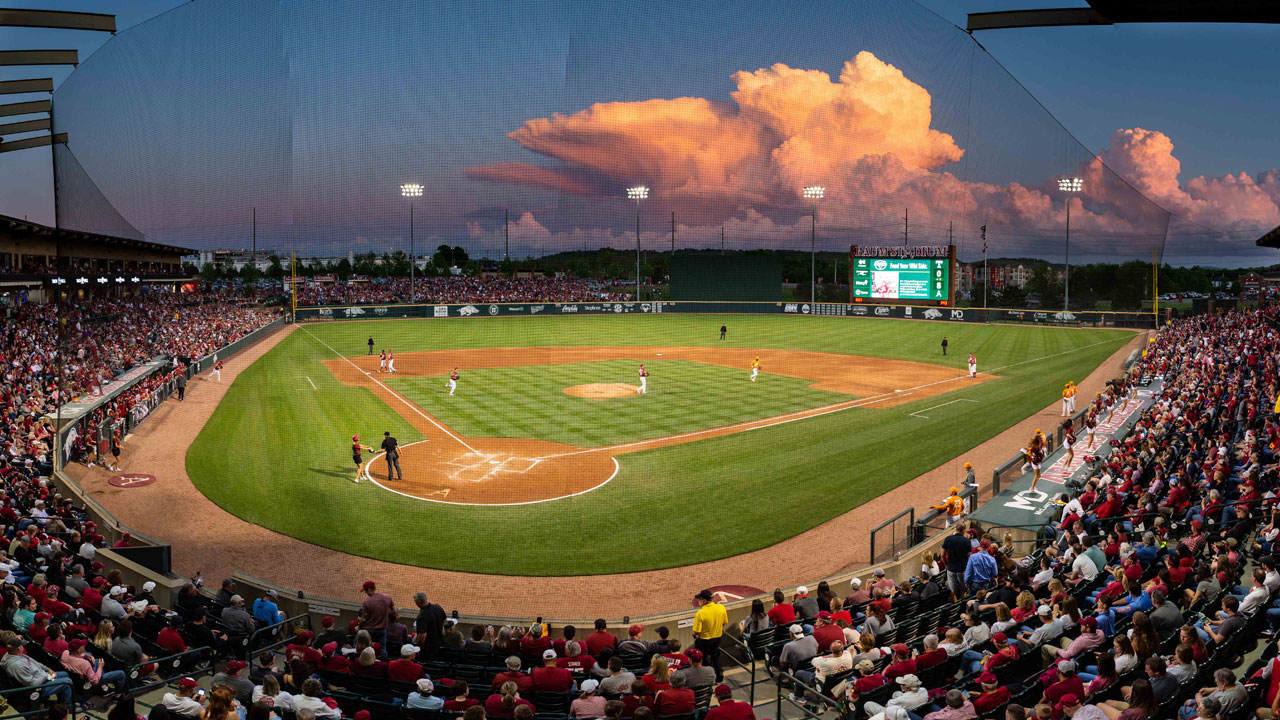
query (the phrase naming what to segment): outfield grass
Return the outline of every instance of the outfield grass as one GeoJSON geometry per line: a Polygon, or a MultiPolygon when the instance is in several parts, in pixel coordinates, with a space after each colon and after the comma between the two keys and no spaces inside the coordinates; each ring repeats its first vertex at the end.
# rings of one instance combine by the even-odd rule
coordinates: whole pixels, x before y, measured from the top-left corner
{"type": "MultiPolygon", "coordinates": [[[[1133,335],[1128,332],[847,318],[668,315],[402,320],[306,325],[240,375],[187,455],[187,470],[199,489],[228,511],[268,528],[335,549],[407,564],[467,571],[525,575],[571,575],[633,571],[697,563],[764,547],[809,529],[947,461],[1054,402],[1067,379],[1080,380],[1133,335]],[[858,408],[741,434],[619,456],[621,471],[610,484],[582,496],[519,507],[471,507],[428,503],[390,493],[368,483],[352,484],[348,444],[353,431],[370,440],[389,427],[405,443],[419,436],[369,391],[340,385],[321,362],[339,352],[363,356],[370,332],[378,346],[402,352],[459,348],[580,345],[694,345],[815,350],[937,363],[960,369],[969,350],[978,353],[982,368],[1000,378],[891,409],[858,408]],[[952,353],[943,359],[938,346],[945,333],[952,353]],[[717,332],[723,322],[730,336],[721,344],[717,332]],[[935,405],[961,398],[977,402],[935,405]]],[[[635,424],[624,400],[564,406],[563,382],[510,387],[503,403],[500,384],[520,368],[495,369],[493,397],[469,419],[459,416],[450,422],[495,424],[482,414],[504,415],[503,423],[519,423],[527,403],[548,403],[547,420],[581,441],[616,437],[618,421],[635,424]]],[[[710,402],[701,393],[676,394],[654,419],[646,412],[639,422],[723,422],[723,418],[749,419],[759,412],[775,413],[732,390],[710,402]]],[[[428,397],[442,379],[395,381],[408,392],[420,381],[428,397]]],[[[727,371],[741,382],[741,370],[698,365],[697,373],[727,371]]],[[[466,373],[466,392],[490,370],[466,373]]]]}
{"type": "Polygon", "coordinates": [[[507,367],[467,371],[460,393],[451,398],[442,389],[446,376],[386,380],[391,387],[453,429],[468,437],[512,437],[548,440],[583,447],[595,447],[666,436],[774,416],[850,400],[854,396],[809,388],[807,380],[762,373],[758,383],[748,383],[745,370],[684,361],[646,361],[651,377],[645,397],[591,399],[566,395],[563,388],[597,382],[628,382],[633,384],[638,360],[619,360],[539,366],[507,367]]]}

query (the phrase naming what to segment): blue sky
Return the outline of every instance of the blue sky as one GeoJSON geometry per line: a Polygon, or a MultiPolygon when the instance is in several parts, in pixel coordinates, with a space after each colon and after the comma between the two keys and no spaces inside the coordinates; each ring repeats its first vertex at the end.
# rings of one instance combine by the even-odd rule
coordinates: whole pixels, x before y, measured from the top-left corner
{"type": "MultiPolygon", "coordinates": [[[[84,146],[75,151],[90,172],[109,164],[135,187],[125,215],[164,240],[208,244],[207,236],[183,239],[181,224],[235,227],[228,234],[243,234],[242,206],[261,202],[259,221],[326,236],[333,247],[354,241],[393,242],[397,224],[355,217],[348,205],[362,206],[380,218],[402,213],[393,193],[356,191],[412,175],[428,183],[420,237],[489,236],[507,206],[533,235],[606,239],[619,230],[619,202],[584,200],[535,182],[478,182],[473,169],[511,162],[553,169],[600,189],[615,181],[596,164],[571,162],[573,148],[540,149],[538,136],[520,144],[505,137],[528,121],[581,111],[595,104],[691,96],[724,103],[735,88],[731,74],[777,63],[835,74],[859,49],[869,50],[933,93],[933,127],[954,136],[968,157],[938,168],[969,182],[1038,184],[1052,167],[1084,162],[1074,147],[1048,147],[1042,158],[999,156],[997,140],[1003,108],[971,108],[948,94],[963,68],[931,64],[935,57],[963,60],[966,40],[905,3],[893,1],[912,25],[828,22],[846,3],[806,3],[791,20],[760,31],[770,19],[726,12],[710,19],[691,4],[672,4],[661,14],[599,12],[596,4],[452,3],[468,22],[440,24],[409,4],[400,29],[378,44],[362,43],[384,31],[362,3],[288,3],[290,33],[305,34],[308,41],[290,44],[290,67],[266,78],[292,76],[291,96],[308,100],[291,110],[292,126],[272,126],[272,113],[239,118],[263,144],[252,165],[237,164],[227,151],[157,153],[139,168],[119,171],[120,159],[84,146]],[[168,176],[164,187],[136,190],[168,165],[193,163],[199,170],[200,186],[181,187],[168,176]],[[404,66],[401,74],[385,79],[378,70],[391,60],[404,66]],[[161,215],[180,196],[182,221],[161,215]],[[991,123],[970,129],[968,112],[991,123]],[[290,150],[289,157],[271,157],[273,144],[290,150]],[[221,202],[202,206],[190,198],[217,197],[221,202]],[[352,129],[381,139],[352,140],[352,129]],[[911,40],[936,47],[906,49],[911,40]],[[440,85],[424,96],[425,81],[440,85]]],[[[1275,28],[1267,25],[1133,25],[1129,26],[988,31],[975,38],[1092,153],[1108,147],[1118,129],[1145,128],[1166,135],[1181,166],[1177,181],[1245,172],[1253,176],[1280,165],[1280,141],[1273,130],[1280,100],[1273,91],[1275,28]]],[[[0,212],[51,224],[53,199],[48,149],[0,155],[0,212]]],[[[804,209],[768,200],[752,208],[725,208],[700,196],[670,200],[685,215],[703,218],[704,230],[732,215],[751,233],[788,232],[804,209]]],[[[121,31],[186,3],[171,0],[23,2],[28,7],[115,13],[121,31]]],[[[14,48],[77,48],[85,60],[108,39],[99,33],[0,28],[0,44],[14,48]]],[[[1002,1],[925,0],[923,5],[959,27],[969,12],[1026,6],[1002,1]]],[[[81,117],[129,90],[103,83],[99,91],[78,93],[81,117]]],[[[212,132],[208,145],[227,149],[238,128],[173,126],[163,132],[212,132]]],[[[60,85],[69,68],[19,69],[6,72],[5,79],[51,74],[60,85]]],[[[1025,115],[1028,104],[1003,87],[989,96],[1025,115]]],[[[220,103],[220,94],[185,87],[184,103],[220,103]]],[[[844,218],[846,228],[881,222],[861,207],[844,218]]],[[[253,104],[285,103],[264,83],[253,104]]],[[[1061,145],[1044,117],[1031,132],[1061,145]]],[[[198,55],[183,60],[194,65],[215,61],[198,55]]],[[[92,62],[77,78],[88,86],[92,62]]]]}

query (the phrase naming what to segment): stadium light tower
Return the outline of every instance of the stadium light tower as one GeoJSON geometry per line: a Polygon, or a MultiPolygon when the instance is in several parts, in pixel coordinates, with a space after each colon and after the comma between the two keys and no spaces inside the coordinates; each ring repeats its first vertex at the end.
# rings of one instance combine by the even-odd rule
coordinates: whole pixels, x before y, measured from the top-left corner
{"type": "Polygon", "coordinates": [[[1083,183],[1082,179],[1074,177],[1072,178],[1059,178],[1058,183],[1059,190],[1067,194],[1066,199],[1066,233],[1064,243],[1064,262],[1065,266],[1064,279],[1064,312],[1069,313],[1069,248],[1070,206],[1071,194],[1081,192],[1083,183]]]}
{"type": "Polygon", "coordinates": [[[823,186],[814,186],[803,187],[803,197],[812,201],[811,226],[811,304],[816,302],[816,213],[817,201],[823,198],[825,190],[823,186]]]}
{"type": "Polygon", "coordinates": [[[407,183],[400,186],[402,196],[410,198],[410,250],[409,257],[411,265],[410,269],[411,273],[411,303],[416,303],[416,298],[415,278],[416,264],[414,254],[414,203],[413,198],[422,196],[423,192],[423,185],[418,183],[407,183]]]}
{"type": "Polygon", "coordinates": [[[627,197],[636,201],[636,235],[637,239],[636,254],[636,294],[635,301],[640,302],[640,204],[642,200],[647,199],[650,188],[641,185],[627,188],[627,197]]]}

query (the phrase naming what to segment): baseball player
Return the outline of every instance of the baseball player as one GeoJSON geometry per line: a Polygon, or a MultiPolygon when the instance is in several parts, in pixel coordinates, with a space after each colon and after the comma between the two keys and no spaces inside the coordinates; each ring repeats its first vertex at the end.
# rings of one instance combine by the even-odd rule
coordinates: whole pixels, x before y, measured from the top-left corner
{"type": "Polygon", "coordinates": [[[394,362],[394,354],[388,351],[387,358],[387,371],[390,375],[396,373],[394,362]]]}
{"type": "Polygon", "coordinates": [[[383,350],[379,355],[379,372],[385,372],[387,364],[387,351],[383,350]]]}
{"type": "Polygon", "coordinates": [[[969,378],[976,378],[977,368],[977,361],[976,354],[970,353],[968,357],[969,378]]]}
{"type": "Polygon", "coordinates": [[[452,371],[446,386],[449,391],[449,395],[453,396],[457,386],[457,382],[459,375],[457,366],[452,371]]]}
{"type": "Polygon", "coordinates": [[[647,381],[648,373],[642,362],[639,367],[638,373],[640,380],[640,385],[637,390],[637,394],[647,394],[647,381]]]}
{"type": "Polygon", "coordinates": [[[1068,412],[1072,414],[1076,413],[1076,396],[1078,392],[1078,388],[1073,380],[1068,383],[1070,391],[1068,412]]]}
{"type": "Polygon", "coordinates": [[[216,353],[213,358],[214,362],[213,368],[208,378],[215,379],[220,383],[221,381],[221,370],[224,364],[217,357],[216,353]]]}
{"type": "Polygon", "coordinates": [[[1061,417],[1067,417],[1070,412],[1071,384],[1070,381],[1064,385],[1062,393],[1062,402],[1061,417]]]}
{"type": "Polygon", "coordinates": [[[961,498],[957,487],[951,487],[948,496],[941,505],[931,505],[932,508],[946,514],[946,527],[950,527],[955,522],[959,520],[964,511],[965,501],[961,498]]]}
{"type": "Polygon", "coordinates": [[[751,364],[752,373],[750,378],[751,382],[755,382],[757,378],[760,366],[760,359],[757,355],[751,364]]]}
{"type": "MultiPolygon", "coordinates": [[[[965,462],[963,466],[966,472],[964,483],[966,487],[978,488],[979,486],[976,477],[975,471],[971,462],[965,462]]],[[[974,508],[970,506],[970,500],[966,500],[966,512],[972,512],[974,508]]],[[[976,503],[977,497],[976,491],[972,496],[972,502],[976,503]]]]}

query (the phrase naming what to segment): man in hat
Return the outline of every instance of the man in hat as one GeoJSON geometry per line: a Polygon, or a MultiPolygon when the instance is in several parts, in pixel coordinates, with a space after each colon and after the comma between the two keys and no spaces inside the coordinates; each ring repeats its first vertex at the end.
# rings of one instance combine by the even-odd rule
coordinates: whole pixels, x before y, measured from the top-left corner
{"type": "Polygon", "coordinates": [[[645,626],[641,624],[633,624],[628,629],[628,638],[617,644],[617,654],[642,655],[646,655],[652,652],[650,643],[644,640],[640,637],[645,630],[645,626]]]}
{"type": "Polygon", "coordinates": [[[676,674],[683,676],[685,680],[685,686],[690,689],[708,686],[714,684],[714,669],[704,665],[704,658],[703,653],[695,648],[689,650],[686,654],[689,660],[689,667],[681,668],[676,674]]]}
{"type": "Polygon", "coordinates": [[[430,678],[422,677],[415,680],[416,690],[409,693],[405,702],[405,707],[436,711],[441,710],[444,706],[444,698],[433,695],[434,684],[430,678]]]}
{"type": "Polygon", "coordinates": [[[223,578],[219,591],[215,594],[213,605],[218,608],[226,607],[230,605],[232,596],[235,595],[235,581],[231,578],[223,578]]]}
{"type": "Polygon", "coordinates": [[[1009,689],[1000,685],[996,675],[988,670],[980,674],[977,681],[981,688],[981,693],[976,697],[970,696],[974,707],[975,713],[982,717],[987,717],[992,710],[1008,702],[1011,696],[1009,689]]]}
{"type": "Polygon", "coordinates": [[[39,686],[42,698],[56,698],[57,702],[68,705],[73,701],[70,682],[58,685],[52,685],[53,681],[70,679],[67,673],[54,671],[28,656],[24,650],[25,643],[21,637],[15,635],[10,638],[7,644],[7,653],[0,660],[0,666],[18,687],[39,686]]]}
{"type": "Polygon", "coordinates": [[[913,675],[916,671],[916,664],[909,646],[900,642],[893,644],[890,648],[892,655],[890,662],[883,672],[886,680],[895,680],[899,677],[906,675],[913,675]]]}
{"type": "Polygon", "coordinates": [[[340,646],[345,643],[347,637],[345,631],[339,628],[335,628],[335,621],[333,617],[326,616],[321,619],[321,631],[312,644],[313,647],[318,649],[331,642],[336,642],[340,646]]]}
{"type": "Polygon", "coordinates": [[[812,633],[820,652],[826,652],[835,641],[844,642],[844,631],[835,624],[832,614],[828,611],[824,610],[818,613],[812,633]]]}
{"type": "Polygon", "coordinates": [[[532,684],[531,689],[536,692],[569,692],[576,686],[572,675],[568,670],[557,666],[557,656],[554,649],[548,648],[542,653],[543,667],[534,669],[530,675],[532,684]]]}
{"type": "Polygon", "coordinates": [[[128,615],[123,605],[127,590],[122,586],[112,586],[107,596],[102,599],[99,611],[104,617],[118,623],[128,615]]]}
{"type": "Polygon", "coordinates": [[[713,691],[718,704],[707,711],[705,720],[756,720],[751,704],[733,700],[732,690],[728,685],[720,684],[715,687],[713,691]]]}
{"type": "Polygon", "coordinates": [[[946,517],[945,527],[949,527],[961,518],[964,512],[965,506],[965,502],[961,496],[957,487],[951,487],[948,495],[941,504],[930,506],[946,517]]]}
{"type": "Polygon", "coordinates": [[[864,705],[864,710],[870,717],[883,713],[890,708],[900,708],[908,712],[914,712],[928,703],[928,691],[922,687],[919,678],[913,673],[896,678],[896,683],[902,688],[895,693],[885,706],[868,700],[864,705]]]}
{"type": "Polygon", "coordinates": [[[252,700],[254,685],[252,681],[242,675],[248,665],[239,659],[232,659],[227,663],[223,672],[214,675],[211,682],[212,687],[216,687],[220,684],[226,685],[232,689],[238,701],[245,707],[252,705],[252,700]]]}
{"type": "Polygon", "coordinates": [[[389,679],[401,682],[415,682],[424,676],[424,668],[416,662],[416,657],[421,648],[405,642],[400,649],[400,658],[392,661],[388,664],[387,673],[389,679]]]}
{"type": "Polygon", "coordinates": [[[714,669],[717,683],[723,681],[723,674],[720,664],[720,645],[724,630],[728,622],[727,613],[723,605],[715,602],[709,589],[704,589],[695,596],[695,601],[701,606],[695,616],[693,628],[694,648],[702,652],[706,663],[714,669]]]}
{"type": "Polygon", "coordinates": [[[816,599],[810,597],[807,586],[802,585],[797,587],[794,599],[792,603],[796,618],[808,621],[815,618],[820,609],[816,599]]]}
{"type": "Polygon", "coordinates": [[[175,715],[191,719],[199,718],[204,710],[203,705],[195,699],[194,695],[198,688],[198,683],[193,679],[188,677],[179,679],[176,694],[171,692],[165,694],[159,704],[165,707],[171,715],[175,715]]]}
{"type": "Polygon", "coordinates": [[[244,608],[244,600],[239,594],[231,596],[229,605],[223,609],[220,615],[221,622],[231,634],[249,636],[257,630],[257,625],[253,618],[244,608]]]}
{"type": "Polygon", "coordinates": [[[378,652],[381,659],[386,659],[386,634],[390,615],[395,609],[394,601],[389,595],[377,591],[376,584],[371,580],[363,582],[361,592],[366,596],[365,600],[361,603],[359,628],[369,631],[372,642],[380,648],[378,652]]]}
{"type": "Polygon", "coordinates": [[[1106,720],[1109,716],[1093,704],[1082,704],[1081,697],[1074,694],[1068,694],[1062,698],[1061,707],[1063,715],[1074,720],[1106,720]]]}
{"type": "Polygon", "coordinates": [[[1056,640],[1064,633],[1062,623],[1054,616],[1052,608],[1046,605],[1040,605],[1037,610],[1037,618],[1041,625],[1032,632],[1021,631],[1019,635],[1019,651],[1024,654],[1032,651],[1044,644],[1056,640]]]}
{"type": "Polygon", "coordinates": [[[1066,695],[1073,694],[1079,697],[1085,696],[1085,690],[1083,682],[1077,675],[1077,667],[1075,662],[1071,660],[1059,660],[1056,666],[1056,674],[1057,680],[1044,690],[1043,702],[1057,706],[1066,695]]]}
{"type": "Polygon", "coordinates": [[[791,640],[784,645],[778,657],[779,667],[784,670],[792,671],[818,654],[818,644],[811,635],[806,635],[801,625],[791,625],[790,632],[791,640]]]}
{"type": "Polygon", "coordinates": [[[277,591],[273,589],[267,589],[260,598],[255,599],[252,608],[252,617],[263,627],[274,625],[285,620],[285,613],[279,609],[277,603],[277,591]]]}

